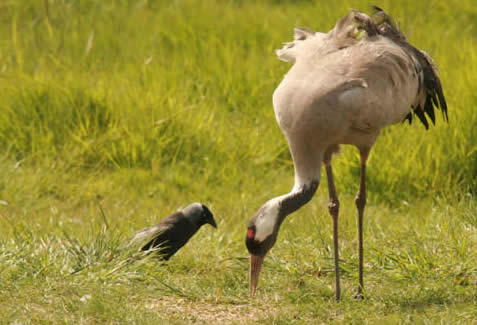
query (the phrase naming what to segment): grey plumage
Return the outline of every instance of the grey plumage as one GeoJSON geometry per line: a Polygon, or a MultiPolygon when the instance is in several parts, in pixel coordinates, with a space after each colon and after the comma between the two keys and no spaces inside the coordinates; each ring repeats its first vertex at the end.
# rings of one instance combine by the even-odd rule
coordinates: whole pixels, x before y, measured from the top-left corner
{"type": "Polygon", "coordinates": [[[355,202],[358,210],[359,284],[356,297],[363,298],[363,218],[366,201],[366,166],[370,151],[383,128],[407,120],[411,122],[415,114],[427,129],[429,125],[427,118],[435,122],[435,108],[440,110],[447,121],[447,106],[435,64],[429,56],[409,43],[389,15],[379,8],[374,6],[374,14],[370,16],[354,9],[339,21],[327,34],[296,27],[293,41],[284,44],[283,48],[276,51],[280,60],[294,63],[273,94],[273,104],[276,119],[288,143],[295,169],[295,184],[290,192],[271,199],[265,203],[249,221],[245,243],[250,253],[250,294],[254,295],[264,258],[276,241],[280,227],[287,216],[308,202],[313,197],[321,178],[321,166],[325,166],[328,183],[329,201],[328,208],[333,220],[333,236],[336,283],[336,300],[340,299],[338,232],[339,201],[334,183],[332,169],[332,155],[343,144],[356,146],[360,152],[361,168],[359,189],[355,202]]]}

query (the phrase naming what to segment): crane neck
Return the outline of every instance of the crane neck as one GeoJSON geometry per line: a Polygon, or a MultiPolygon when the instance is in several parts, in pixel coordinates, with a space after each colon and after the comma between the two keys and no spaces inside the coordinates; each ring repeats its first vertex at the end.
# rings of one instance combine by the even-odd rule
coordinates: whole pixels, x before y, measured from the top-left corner
{"type": "Polygon", "coordinates": [[[319,180],[314,180],[304,184],[300,184],[299,186],[295,186],[291,192],[283,196],[281,202],[281,212],[286,216],[294,212],[304,205],[310,201],[317,189],[319,184],[319,180]]]}
{"type": "Polygon", "coordinates": [[[259,242],[263,242],[271,238],[266,249],[264,248],[265,254],[272,246],[276,239],[280,227],[285,218],[292,213],[311,200],[318,187],[319,180],[314,180],[306,183],[294,186],[291,192],[271,199],[264,204],[255,215],[255,216],[250,219],[248,227],[250,233],[247,238],[251,238],[255,241],[259,242]]]}

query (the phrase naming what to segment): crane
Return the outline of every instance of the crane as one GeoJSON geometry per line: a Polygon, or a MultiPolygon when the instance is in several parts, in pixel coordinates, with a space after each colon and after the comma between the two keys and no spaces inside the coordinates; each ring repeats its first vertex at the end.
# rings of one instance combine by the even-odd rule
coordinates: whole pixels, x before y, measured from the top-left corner
{"type": "Polygon", "coordinates": [[[447,106],[435,64],[428,54],[411,45],[389,15],[380,8],[373,6],[374,12],[371,16],[354,9],[336,23],[335,27],[327,33],[316,32],[305,28],[295,28],[293,41],[285,44],[283,48],[275,52],[280,60],[294,63],[273,94],[273,103],[276,119],[288,143],[294,166],[294,186],[289,193],[268,200],[248,222],[246,237],[246,245],[250,254],[250,296],[254,295],[265,256],[274,245],[281,225],[287,216],[309,202],[318,188],[323,163],[327,174],[329,199],[328,207],[333,223],[333,235],[336,300],[341,298],[339,267],[338,230],[339,201],[334,183],[332,168],[332,155],[338,152],[340,145],[353,145],[359,149],[361,166],[359,188],[355,201],[358,212],[359,285],[355,297],[364,298],[363,267],[363,218],[366,201],[366,164],[371,149],[383,128],[406,120],[411,123],[415,115],[428,130],[428,118],[435,124],[434,107],[441,110],[444,120],[448,121],[447,106]]]}

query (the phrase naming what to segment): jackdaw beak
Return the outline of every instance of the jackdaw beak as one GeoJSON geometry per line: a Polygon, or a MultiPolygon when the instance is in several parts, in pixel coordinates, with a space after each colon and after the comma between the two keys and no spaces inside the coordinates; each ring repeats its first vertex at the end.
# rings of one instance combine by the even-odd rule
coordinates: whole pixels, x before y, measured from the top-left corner
{"type": "Polygon", "coordinates": [[[215,228],[217,228],[217,225],[213,217],[212,217],[206,222],[215,228]]]}
{"type": "Polygon", "coordinates": [[[217,228],[217,225],[214,218],[212,213],[211,212],[208,208],[208,207],[203,204],[202,203],[203,214],[202,219],[203,217],[204,223],[205,223],[209,224],[215,228],[217,228]]]}

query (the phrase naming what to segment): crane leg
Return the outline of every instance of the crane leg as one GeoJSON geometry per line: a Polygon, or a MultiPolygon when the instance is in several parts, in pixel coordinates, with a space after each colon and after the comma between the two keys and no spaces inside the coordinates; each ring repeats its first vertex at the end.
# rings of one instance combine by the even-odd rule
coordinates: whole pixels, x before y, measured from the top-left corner
{"type": "Polygon", "coordinates": [[[360,299],[364,299],[363,292],[364,288],[363,277],[363,218],[364,210],[366,203],[366,165],[369,154],[370,148],[366,148],[364,149],[360,149],[361,168],[360,179],[360,184],[359,189],[357,195],[355,199],[355,203],[358,211],[358,231],[359,267],[358,265],[359,273],[359,285],[356,293],[354,298],[360,299]]]}
{"type": "Polygon", "coordinates": [[[338,243],[338,224],[339,206],[339,202],[336,191],[332,172],[331,161],[331,153],[329,150],[325,155],[324,161],[326,169],[328,183],[329,201],[328,206],[329,212],[332,217],[333,221],[333,233],[334,255],[335,278],[336,284],[336,300],[339,301],[341,293],[340,286],[339,258],[338,243]]]}

